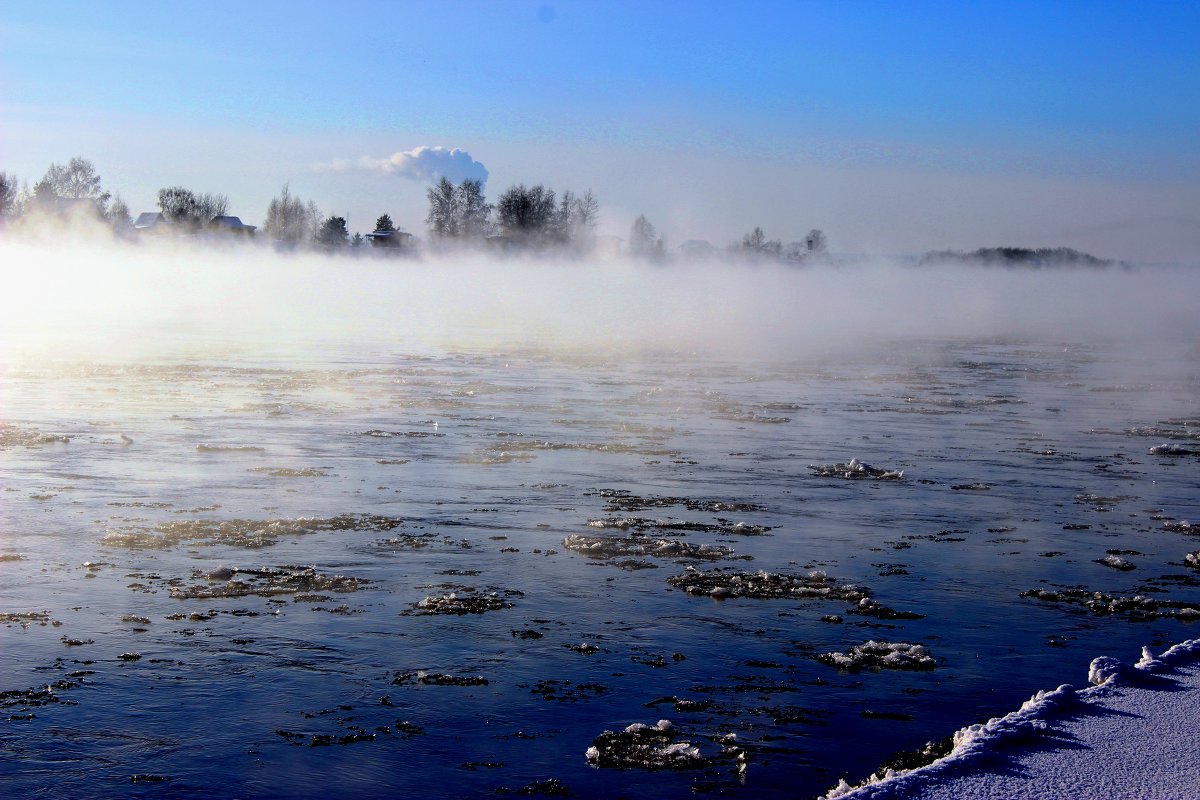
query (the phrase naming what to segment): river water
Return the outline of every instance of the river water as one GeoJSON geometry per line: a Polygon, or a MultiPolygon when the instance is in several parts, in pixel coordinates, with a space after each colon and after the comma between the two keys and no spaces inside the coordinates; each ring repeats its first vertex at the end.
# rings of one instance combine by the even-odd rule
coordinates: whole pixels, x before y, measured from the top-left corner
{"type": "Polygon", "coordinates": [[[815,797],[844,777],[861,780],[890,756],[1013,708],[1037,689],[1083,680],[1089,660],[1196,637],[1200,574],[1184,562],[1200,543],[1181,521],[1200,517],[1200,354],[1186,337],[1135,348],[1073,336],[906,336],[851,353],[737,358],[683,351],[603,353],[507,342],[406,341],[395,336],[251,337],[171,329],[150,352],[101,354],[10,344],[3,367],[0,442],[0,776],[11,796],[172,797],[472,797],[563,792],[596,797],[815,797]],[[921,669],[839,668],[826,657],[871,641],[923,645],[921,669]],[[903,476],[815,469],[856,460],[903,476]],[[601,736],[661,720],[672,723],[662,735],[601,736]],[[736,589],[776,581],[784,597],[736,589]]]}

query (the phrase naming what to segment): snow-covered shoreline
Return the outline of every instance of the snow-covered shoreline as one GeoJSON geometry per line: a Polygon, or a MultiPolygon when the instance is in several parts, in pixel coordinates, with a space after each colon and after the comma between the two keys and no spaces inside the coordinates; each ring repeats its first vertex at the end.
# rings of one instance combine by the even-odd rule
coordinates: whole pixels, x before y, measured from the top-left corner
{"type": "Polygon", "coordinates": [[[1139,662],[1128,665],[1108,656],[1094,659],[1087,678],[1093,686],[1081,690],[1065,684],[1051,691],[1039,691],[1016,712],[956,731],[952,753],[926,766],[906,772],[891,772],[855,789],[843,783],[825,796],[845,800],[920,798],[1065,798],[1200,798],[1200,690],[1200,638],[1179,643],[1156,657],[1146,647],[1139,662]]]}

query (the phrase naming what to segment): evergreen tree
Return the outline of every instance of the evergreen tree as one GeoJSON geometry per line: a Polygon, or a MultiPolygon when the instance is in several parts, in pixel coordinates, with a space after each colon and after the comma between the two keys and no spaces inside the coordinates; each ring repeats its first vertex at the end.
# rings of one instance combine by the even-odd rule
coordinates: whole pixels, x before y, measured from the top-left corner
{"type": "Polygon", "coordinates": [[[327,249],[335,249],[343,247],[348,243],[349,235],[345,217],[330,216],[319,227],[314,238],[315,243],[327,249]]]}
{"type": "Polygon", "coordinates": [[[0,172],[0,216],[7,216],[16,210],[18,191],[17,181],[16,177],[5,172],[0,172]]]}

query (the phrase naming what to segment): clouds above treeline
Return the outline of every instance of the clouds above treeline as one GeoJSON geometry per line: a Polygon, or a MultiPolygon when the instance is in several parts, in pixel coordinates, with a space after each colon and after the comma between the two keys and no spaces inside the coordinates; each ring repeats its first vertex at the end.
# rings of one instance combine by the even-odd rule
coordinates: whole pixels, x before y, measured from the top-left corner
{"type": "Polygon", "coordinates": [[[381,173],[420,182],[432,182],[444,177],[454,182],[458,182],[467,179],[486,182],[489,174],[487,168],[480,162],[476,160],[465,150],[440,146],[420,146],[408,151],[401,151],[382,158],[364,156],[356,160],[340,159],[319,166],[320,171],[348,172],[352,171],[381,173]]]}

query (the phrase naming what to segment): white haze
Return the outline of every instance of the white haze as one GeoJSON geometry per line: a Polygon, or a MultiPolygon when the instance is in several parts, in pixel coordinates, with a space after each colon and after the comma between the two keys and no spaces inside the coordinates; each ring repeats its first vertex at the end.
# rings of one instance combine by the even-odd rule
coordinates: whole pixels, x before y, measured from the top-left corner
{"type": "Polygon", "coordinates": [[[836,359],[858,350],[912,340],[1003,337],[1058,342],[1114,341],[1147,347],[1200,342],[1200,317],[1195,306],[1200,277],[1195,271],[1169,268],[1026,271],[964,267],[916,268],[882,260],[841,267],[714,264],[648,264],[625,261],[566,261],[549,257],[494,259],[478,255],[422,260],[276,253],[266,246],[218,248],[162,242],[135,245],[94,241],[30,244],[0,241],[0,335],[4,357],[115,360],[128,356],[171,357],[214,345],[239,348],[267,346],[282,359],[369,346],[407,353],[452,349],[546,348],[570,354],[621,357],[683,353],[705,358],[763,360],[836,359]]]}

